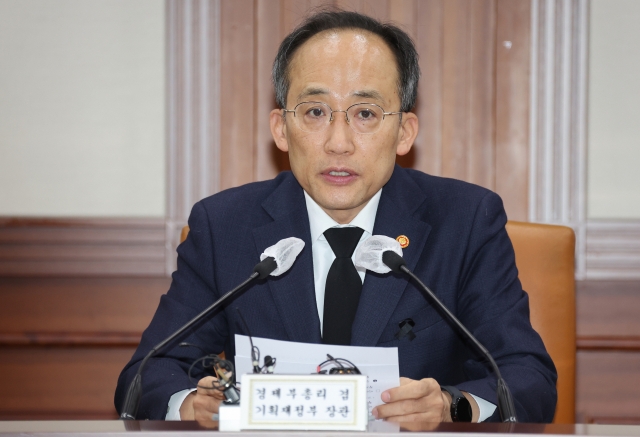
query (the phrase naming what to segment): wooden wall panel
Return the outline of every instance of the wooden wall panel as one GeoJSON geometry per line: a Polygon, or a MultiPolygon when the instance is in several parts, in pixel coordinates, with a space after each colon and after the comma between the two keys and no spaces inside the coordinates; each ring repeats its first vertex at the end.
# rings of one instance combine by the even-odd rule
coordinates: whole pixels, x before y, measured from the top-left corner
{"type": "Polygon", "coordinates": [[[141,332],[149,323],[159,302],[159,297],[169,289],[170,279],[165,277],[148,278],[124,277],[95,277],[90,278],[72,277],[37,278],[17,277],[0,277],[0,344],[7,344],[6,339],[10,337],[19,343],[18,336],[22,336],[26,339],[53,334],[64,337],[83,336],[88,339],[91,334],[98,336],[112,335],[116,338],[132,335],[134,342],[138,342],[141,332]]]}
{"type": "Polygon", "coordinates": [[[222,1],[221,8],[221,116],[220,184],[221,190],[254,181],[256,160],[255,154],[254,111],[255,100],[254,95],[255,52],[254,47],[254,0],[222,1]]]}
{"type": "Polygon", "coordinates": [[[0,277],[0,419],[116,419],[113,397],[118,375],[132,354],[156,309],[160,296],[168,290],[170,278],[110,277],[74,278],[54,277],[0,277]]]}
{"type": "Polygon", "coordinates": [[[576,304],[577,322],[577,337],[576,419],[579,422],[612,423],[640,423],[640,414],[638,410],[640,395],[640,319],[637,314],[640,307],[640,281],[578,281],[577,286],[576,304]]]}
{"type": "Polygon", "coordinates": [[[31,419],[116,419],[117,414],[113,404],[113,399],[118,375],[133,354],[134,348],[37,348],[22,348],[0,347],[0,420],[31,419]]]}
{"type": "MultiPolygon", "coordinates": [[[[43,277],[2,277],[0,281],[0,413],[1,419],[36,418],[108,418],[114,415],[111,406],[115,378],[137,344],[157,305],[159,298],[169,287],[170,279],[162,277],[155,278],[109,277],[85,278],[43,277]],[[55,376],[45,383],[42,396],[32,399],[28,406],[24,396],[14,405],[13,398],[16,387],[12,381],[20,381],[25,393],[31,393],[38,381],[32,381],[21,375],[51,375],[55,376]],[[54,392],[64,395],[65,407],[54,407],[51,401],[54,392]],[[80,387],[90,387],[89,400],[73,392],[80,387]],[[20,369],[15,362],[29,359],[34,361],[20,369]],[[63,369],[61,362],[69,362],[69,372],[63,369]],[[98,374],[101,381],[94,381],[98,374]]],[[[636,314],[640,304],[640,283],[624,281],[588,281],[577,283],[578,345],[577,392],[577,420],[613,423],[640,422],[640,416],[628,408],[629,400],[638,398],[637,388],[640,384],[640,320],[636,314]]]]}
{"type": "Polygon", "coordinates": [[[495,150],[494,133],[497,122],[495,112],[496,85],[495,66],[496,2],[487,0],[482,2],[472,2],[469,8],[471,20],[469,34],[469,62],[470,78],[468,86],[469,104],[471,114],[468,126],[469,134],[467,168],[464,180],[495,190],[495,150]]]}
{"type": "Polygon", "coordinates": [[[423,0],[338,0],[331,2],[308,0],[303,2],[290,0],[271,1],[263,0],[233,2],[222,0],[221,65],[222,111],[221,118],[221,187],[228,187],[251,181],[271,178],[281,171],[289,168],[287,156],[276,149],[268,127],[268,114],[275,106],[271,77],[271,65],[279,43],[314,7],[330,4],[366,13],[385,21],[390,20],[405,30],[414,38],[419,54],[423,75],[419,89],[420,95],[416,109],[422,127],[413,150],[408,156],[397,159],[400,165],[439,175],[463,179],[498,191],[504,198],[510,218],[525,219],[527,191],[527,166],[526,143],[511,144],[528,137],[527,112],[518,110],[528,104],[528,98],[522,95],[522,84],[527,83],[528,65],[528,9],[495,0],[423,0]],[[497,30],[519,45],[511,50],[519,55],[499,64],[500,46],[497,40],[497,30]],[[254,111],[241,113],[240,104],[253,106],[254,111]],[[509,104],[497,105],[497,99],[508,100],[509,104]],[[498,75],[497,65],[503,66],[498,75]],[[500,118],[496,114],[497,109],[501,110],[500,118]],[[517,25],[509,24],[515,18],[517,25]]]}
{"type": "Polygon", "coordinates": [[[640,395],[640,351],[632,352],[625,352],[579,351],[577,355],[577,378],[576,409],[578,422],[640,423],[640,414],[638,410],[640,395]]]}
{"type": "Polygon", "coordinates": [[[638,314],[640,309],[640,281],[578,281],[577,297],[576,301],[578,318],[577,323],[577,334],[583,338],[592,338],[596,337],[607,338],[640,338],[640,318],[638,314]]]}
{"type": "Polygon", "coordinates": [[[490,1],[469,3],[458,0],[445,2],[444,10],[443,85],[443,164],[442,175],[477,183],[485,182],[487,188],[493,188],[493,83],[493,56],[481,57],[481,53],[493,54],[493,5],[490,1]],[[478,33],[489,32],[489,37],[478,38],[478,33]]]}
{"type": "MultiPolygon", "coordinates": [[[[418,136],[416,139],[412,153],[413,159],[413,166],[427,173],[438,175],[442,174],[443,160],[441,144],[442,144],[443,114],[443,70],[442,66],[443,54],[443,25],[444,7],[443,0],[425,0],[417,3],[416,18],[417,23],[415,39],[417,47],[422,47],[419,60],[422,77],[419,83],[418,97],[415,111],[418,116],[420,125],[418,136]]],[[[400,160],[400,164],[404,166],[410,166],[400,160]]]]}
{"type": "Polygon", "coordinates": [[[442,67],[444,71],[443,78],[443,135],[442,139],[443,157],[442,175],[460,179],[464,179],[468,162],[467,149],[470,133],[468,128],[470,119],[469,94],[470,71],[468,67],[469,55],[469,49],[470,11],[461,8],[461,1],[455,0],[444,2],[443,32],[444,36],[442,67]]]}
{"type": "Polygon", "coordinates": [[[271,71],[274,58],[282,38],[282,10],[273,6],[275,2],[267,0],[257,0],[256,5],[256,17],[260,17],[260,23],[255,30],[255,38],[256,56],[254,90],[256,102],[255,106],[256,158],[256,180],[265,180],[273,178],[283,169],[288,169],[288,156],[276,148],[269,127],[269,116],[272,109],[276,108],[275,97],[273,90],[271,71]]]}
{"type": "Polygon", "coordinates": [[[495,40],[496,62],[496,136],[495,189],[502,197],[511,220],[528,221],[529,141],[530,73],[530,42],[531,2],[525,1],[497,0],[497,35],[495,40]]]}

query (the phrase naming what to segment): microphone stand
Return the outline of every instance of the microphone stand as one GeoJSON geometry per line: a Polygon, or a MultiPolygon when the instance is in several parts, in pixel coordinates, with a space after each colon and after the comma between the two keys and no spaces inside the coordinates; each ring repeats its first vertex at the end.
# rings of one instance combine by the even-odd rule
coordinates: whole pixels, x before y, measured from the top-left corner
{"type": "Polygon", "coordinates": [[[276,269],[277,265],[273,257],[268,257],[254,267],[254,272],[245,281],[227,293],[164,340],[152,348],[142,361],[135,376],[130,385],[127,392],[120,417],[123,420],[136,420],[136,417],[142,393],[141,380],[141,373],[148,360],[154,356],[170,343],[181,336],[186,331],[220,306],[232,296],[251,282],[257,278],[263,279],[276,269]]]}
{"type": "Polygon", "coordinates": [[[497,379],[497,387],[498,409],[503,422],[517,422],[516,412],[512,396],[506,382],[502,377],[498,367],[490,353],[475,337],[457,318],[414,273],[407,268],[404,259],[399,255],[392,251],[385,251],[382,257],[384,263],[395,272],[401,271],[406,274],[419,284],[422,288],[445,314],[450,321],[460,329],[484,357],[488,360],[496,375],[497,379]]]}

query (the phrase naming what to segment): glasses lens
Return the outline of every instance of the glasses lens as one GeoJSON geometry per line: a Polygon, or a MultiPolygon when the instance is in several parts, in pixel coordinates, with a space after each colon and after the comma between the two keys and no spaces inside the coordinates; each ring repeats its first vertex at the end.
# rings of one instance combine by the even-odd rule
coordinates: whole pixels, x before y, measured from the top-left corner
{"type": "Polygon", "coordinates": [[[363,133],[373,133],[378,130],[382,122],[384,116],[382,108],[374,104],[356,104],[347,109],[347,114],[350,125],[356,132],[363,133]]]}
{"type": "Polygon", "coordinates": [[[331,115],[331,109],[325,104],[318,102],[304,102],[296,106],[295,111],[295,115],[296,121],[301,129],[306,131],[313,132],[323,130],[329,123],[331,115]]]}

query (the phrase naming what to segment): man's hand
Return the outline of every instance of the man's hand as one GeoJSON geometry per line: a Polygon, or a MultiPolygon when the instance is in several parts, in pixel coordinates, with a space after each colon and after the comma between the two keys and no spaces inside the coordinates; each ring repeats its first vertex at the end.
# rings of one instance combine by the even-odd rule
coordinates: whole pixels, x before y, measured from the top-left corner
{"type": "Polygon", "coordinates": [[[223,392],[212,387],[217,381],[216,378],[209,376],[199,380],[197,390],[189,394],[180,407],[180,414],[181,420],[196,420],[200,422],[212,421],[212,414],[218,413],[220,404],[224,400],[224,396],[223,392]],[[210,387],[212,388],[202,388],[204,387],[210,387]]]}
{"type": "MultiPolygon", "coordinates": [[[[450,408],[451,398],[446,392],[442,392],[439,384],[433,378],[426,378],[418,381],[407,378],[400,378],[400,386],[383,392],[381,398],[385,403],[374,408],[373,413],[376,418],[397,422],[451,422],[450,408]]],[[[479,413],[478,406],[470,395],[463,393],[470,402],[472,407],[473,417],[472,421],[477,422],[479,413]]]]}
{"type": "Polygon", "coordinates": [[[449,410],[450,403],[442,392],[438,383],[433,378],[426,378],[418,381],[402,377],[400,381],[400,386],[383,392],[380,398],[386,403],[373,408],[373,414],[376,418],[399,422],[436,422],[451,421],[449,410]]]}

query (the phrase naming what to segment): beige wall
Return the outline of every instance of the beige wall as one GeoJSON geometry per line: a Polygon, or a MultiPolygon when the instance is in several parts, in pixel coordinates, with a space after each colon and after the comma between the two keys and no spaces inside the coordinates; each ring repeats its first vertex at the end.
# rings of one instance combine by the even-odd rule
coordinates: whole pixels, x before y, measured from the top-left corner
{"type": "Polygon", "coordinates": [[[592,0],[590,15],[589,90],[588,165],[588,218],[611,218],[640,219],[640,25],[638,19],[640,15],[640,0],[592,0]]]}
{"type": "Polygon", "coordinates": [[[165,159],[164,0],[0,0],[0,216],[165,216],[165,159]]]}

